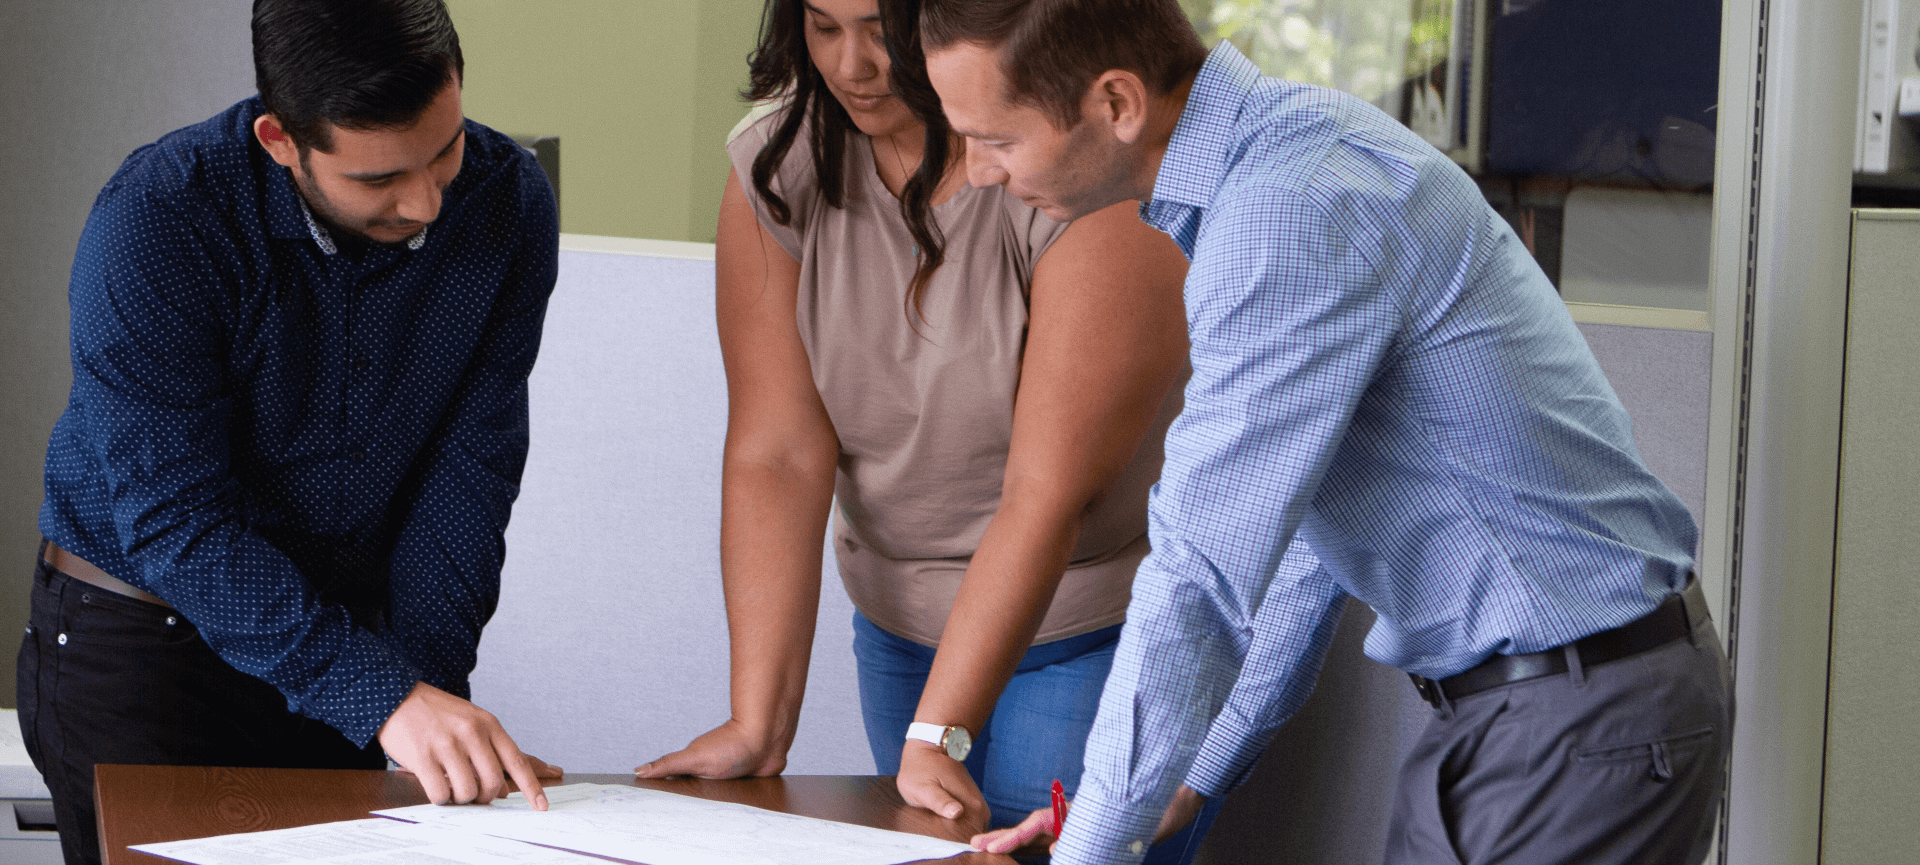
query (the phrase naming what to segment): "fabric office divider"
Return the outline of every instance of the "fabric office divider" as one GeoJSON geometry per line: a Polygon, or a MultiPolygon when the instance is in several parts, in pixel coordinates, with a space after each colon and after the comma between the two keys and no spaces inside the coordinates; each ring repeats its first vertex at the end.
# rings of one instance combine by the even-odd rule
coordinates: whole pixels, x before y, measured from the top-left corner
{"type": "MultiPolygon", "coordinates": [[[[510,527],[499,609],[485,632],[474,682],[475,701],[497,715],[526,751],[575,772],[620,772],[680,747],[728,717],[728,645],[717,558],[721,452],[726,423],[725,386],[714,323],[712,261],[564,251],[538,362],[530,380],[532,448],[510,527]]],[[[806,705],[787,771],[798,774],[860,774],[874,771],[860,720],[851,652],[851,607],[835,575],[825,580],[806,705]]]]}

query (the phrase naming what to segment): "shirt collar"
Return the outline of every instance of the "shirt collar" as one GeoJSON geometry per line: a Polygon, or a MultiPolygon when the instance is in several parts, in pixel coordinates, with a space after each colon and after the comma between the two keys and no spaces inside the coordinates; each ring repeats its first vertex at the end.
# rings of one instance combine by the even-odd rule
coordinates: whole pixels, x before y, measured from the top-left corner
{"type": "Polygon", "coordinates": [[[1235,125],[1246,97],[1260,78],[1260,69],[1224,39],[1213,49],[1197,75],[1161,163],[1150,202],[1164,202],[1202,208],[1210,203],[1228,168],[1228,156],[1235,138],[1235,125]]]}
{"type": "MultiPolygon", "coordinates": [[[[303,197],[296,196],[308,233],[325,255],[334,255],[338,251],[329,231],[314,218],[303,197]]],[[[419,250],[424,244],[431,226],[427,225],[405,241],[406,248],[411,251],[419,250]]]]}
{"type": "Polygon", "coordinates": [[[251,142],[258,159],[263,162],[266,179],[267,219],[271,236],[277,239],[296,240],[312,236],[308,226],[310,218],[306,212],[304,201],[295,188],[290,170],[274,162],[256,142],[251,142]]]}
{"type": "Polygon", "coordinates": [[[309,207],[302,196],[296,196],[308,233],[324,254],[333,255],[337,253],[337,248],[326,228],[318,223],[314,218],[309,207]]]}

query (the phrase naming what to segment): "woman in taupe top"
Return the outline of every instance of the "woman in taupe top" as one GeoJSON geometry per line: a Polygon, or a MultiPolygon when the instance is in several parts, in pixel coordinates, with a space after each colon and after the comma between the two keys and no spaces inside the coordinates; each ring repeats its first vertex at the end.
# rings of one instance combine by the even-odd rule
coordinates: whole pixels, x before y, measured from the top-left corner
{"type": "MultiPolygon", "coordinates": [[[[917,17],[917,2],[887,1],[885,35],[877,0],[768,0],[749,97],[777,101],[764,116],[750,115],[728,145],[734,168],[723,197],[717,242],[718,320],[731,401],[723,476],[722,570],[730,628],[732,717],[685,748],[637,769],[642,776],[734,777],[780,773],[799,717],[819,596],[822,529],[833,509],[835,557],[856,609],[856,654],[868,737],[881,774],[896,774],[904,800],[974,826],[1009,825],[1046,803],[1052,778],[1077,787],[1081,757],[1139,561],[1146,555],[1146,495],[1160,468],[1160,438],[1178,408],[1186,345],[1180,291],[1186,263],[1169,239],[1141,223],[1128,203],[1062,226],[998,186],[971,187],[920,65],[916,39],[893,24],[917,17]],[[889,47],[907,59],[890,79],[889,47]]],[[[1204,822],[1156,848],[1152,861],[1183,862],[1204,822]]]]}

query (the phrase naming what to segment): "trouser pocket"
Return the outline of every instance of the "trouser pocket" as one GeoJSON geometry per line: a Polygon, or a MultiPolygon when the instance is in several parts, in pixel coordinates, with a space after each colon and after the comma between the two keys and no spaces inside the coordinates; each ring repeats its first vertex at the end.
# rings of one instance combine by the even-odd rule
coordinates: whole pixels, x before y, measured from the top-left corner
{"type": "Polygon", "coordinates": [[[1643,767],[1649,780],[1664,782],[1672,779],[1676,775],[1675,767],[1678,762],[1696,759],[1699,754],[1713,745],[1717,735],[1716,727],[1708,726],[1680,733],[1624,745],[1611,745],[1584,749],[1575,751],[1575,760],[1599,766],[1643,767]]]}

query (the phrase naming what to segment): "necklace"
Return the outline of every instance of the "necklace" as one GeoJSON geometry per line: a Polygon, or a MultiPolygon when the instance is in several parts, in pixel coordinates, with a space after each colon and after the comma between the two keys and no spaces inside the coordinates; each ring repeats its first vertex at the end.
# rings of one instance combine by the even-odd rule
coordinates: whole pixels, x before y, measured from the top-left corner
{"type": "MultiPolygon", "coordinates": [[[[906,168],[904,159],[900,152],[898,141],[892,134],[885,138],[893,154],[894,160],[901,173],[901,190],[896,197],[904,197],[906,185],[911,181],[911,174],[906,168]]],[[[912,254],[917,257],[920,253],[920,246],[916,241],[912,246],[912,254]]]]}
{"type": "Polygon", "coordinates": [[[897,138],[893,135],[889,135],[885,139],[891,149],[895,163],[901,174],[901,194],[904,194],[904,189],[912,174],[905,165],[904,159],[901,154],[897,138]]]}

